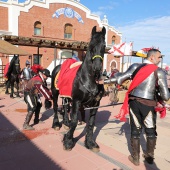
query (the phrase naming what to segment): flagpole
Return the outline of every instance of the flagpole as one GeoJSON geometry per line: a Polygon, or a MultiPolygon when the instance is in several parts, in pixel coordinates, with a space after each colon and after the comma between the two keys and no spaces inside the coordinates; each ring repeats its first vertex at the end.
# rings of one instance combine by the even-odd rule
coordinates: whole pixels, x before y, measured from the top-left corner
{"type": "Polygon", "coordinates": [[[123,72],[124,62],[124,56],[122,56],[122,68],[121,72],[123,72]]]}
{"type": "Polygon", "coordinates": [[[130,62],[130,66],[132,61],[132,57],[133,45],[133,40],[131,43],[132,46],[131,51],[130,62]]]}
{"type": "Polygon", "coordinates": [[[129,69],[130,63],[130,56],[128,56],[128,62],[127,66],[129,69]]]}

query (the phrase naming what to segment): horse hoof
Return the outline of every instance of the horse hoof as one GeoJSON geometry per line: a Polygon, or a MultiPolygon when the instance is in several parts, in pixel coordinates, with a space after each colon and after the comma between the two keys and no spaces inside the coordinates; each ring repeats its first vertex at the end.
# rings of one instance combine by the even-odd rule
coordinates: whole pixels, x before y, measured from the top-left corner
{"type": "Polygon", "coordinates": [[[91,151],[96,153],[100,151],[100,149],[98,148],[92,148],[91,151]]]}
{"type": "Polygon", "coordinates": [[[10,96],[10,98],[14,98],[14,96],[10,96]]]}
{"type": "Polygon", "coordinates": [[[83,121],[81,121],[77,124],[80,125],[84,125],[86,123],[83,121]]]}
{"type": "Polygon", "coordinates": [[[72,149],[73,148],[66,149],[65,145],[64,147],[63,145],[63,150],[67,151],[71,151],[72,149]]]}
{"type": "Polygon", "coordinates": [[[53,129],[57,131],[61,130],[60,129],[59,127],[54,127],[53,129]]]}
{"type": "Polygon", "coordinates": [[[65,125],[64,124],[64,129],[67,130],[69,130],[69,127],[65,125]]]}

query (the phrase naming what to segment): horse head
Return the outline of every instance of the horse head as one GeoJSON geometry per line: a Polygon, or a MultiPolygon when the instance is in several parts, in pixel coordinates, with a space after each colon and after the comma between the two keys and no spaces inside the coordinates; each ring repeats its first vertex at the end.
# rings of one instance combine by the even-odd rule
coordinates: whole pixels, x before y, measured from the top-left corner
{"type": "Polygon", "coordinates": [[[96,80],[98,80],[100,78],[102,71],[103,66],[103,62],[105,50],[105,38],[106,30],[104,26],[102,29],[102,31],[97,32],[96,30],[96,26],[94,26],[91,33],[91,40],[89,44],[89,51],[91,58],[92,66],[92,70],[94,74],[96,80]]]}

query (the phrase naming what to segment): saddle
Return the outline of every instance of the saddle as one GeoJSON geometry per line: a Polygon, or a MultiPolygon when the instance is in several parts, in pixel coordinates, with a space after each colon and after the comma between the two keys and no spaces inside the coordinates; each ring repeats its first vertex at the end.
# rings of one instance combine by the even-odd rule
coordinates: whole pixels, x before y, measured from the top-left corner
{"type": "Polygon", "coordinates": [[[71,97],[72,91],[72,87],[74,79],[78,70],[82,63],[83,62],[77,62],[76,60],[72,59],[68,59],[66,60],[65,60],[61,67],[61,68],[60,72],[56,75],[55,82],[56,84],[55,85],[56,89],[60,90],[59,91],[60,97],[64,97],[73,98],[71,97]]]}

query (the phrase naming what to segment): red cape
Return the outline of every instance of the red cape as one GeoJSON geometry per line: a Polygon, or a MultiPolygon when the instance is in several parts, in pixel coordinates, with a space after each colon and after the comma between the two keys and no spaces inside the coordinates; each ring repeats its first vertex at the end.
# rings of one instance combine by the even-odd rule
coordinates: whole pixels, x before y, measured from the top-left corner
{"type": "Polygon", "coordinates": [[[126,114],[128,114],[129,113],[128,106],[129,95],[131,91],[135,88],[141,83],[153,72],[158,68],[156,65],[152,64],[149,64],[145,66],[140,69],[137,73],[133,79],[133,81],[132,81],[128,90],[126,93],[126,94],[123,105],[122,106],[120,110],[120,113],[115,117],[121,120],[122,121],[126,121],[126,117],[125,119],[126,114]]]}
{"type": "Polygon", "coordinates": [[[72,64],[76,63],[77,61],[74,59],[69,59],[65,60],[61,66],[60,75],[59,73],[57,87],[59,88],[59,92],[61,97],[67,97],[71,98],[73,82],[76,75],[77,71],[79,68],[81,64],[78,65],[74,67],[70,68],[72,64]]]}

